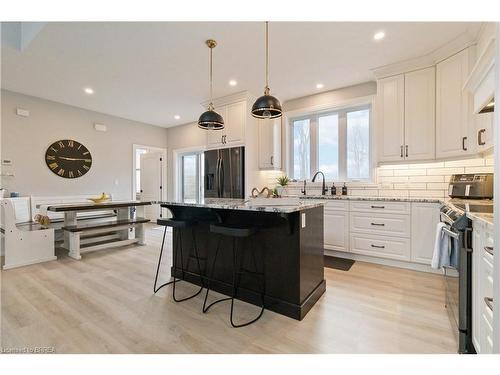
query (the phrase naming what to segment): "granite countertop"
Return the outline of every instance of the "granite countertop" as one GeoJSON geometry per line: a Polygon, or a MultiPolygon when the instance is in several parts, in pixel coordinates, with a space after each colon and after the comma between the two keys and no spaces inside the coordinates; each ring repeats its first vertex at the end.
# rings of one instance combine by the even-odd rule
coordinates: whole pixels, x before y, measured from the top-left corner
{"type": "Polygon", "coordinates": [[[334,196],[330,195],[309,195],[307,196],[300,196],[300,199],[310,200],[311,199],[316,200],[320,199],[327,200],[346,200],[369,201],[406,202],[429,203],[444,203],[444,199],[433,198],[429,198],[421,197],[423,198],[414,197],[381,197],[359,196],[346,196],[338,195],[334,196]]]}
{"type": "Polygon", "coordinates": [[[248,204],[249,200],[242,199],[220,198],[205,198],[202,202],[196,203],[177,201],[172,201],[158,202],[163,205],[172,206],[197,207],[201,208],[222,209],[231,210],[254,211],[281,213],[291,213],[322,206],[326,204],[326,202],[300,200],[299,205],[283,206],[252,206],[248,204]]]}

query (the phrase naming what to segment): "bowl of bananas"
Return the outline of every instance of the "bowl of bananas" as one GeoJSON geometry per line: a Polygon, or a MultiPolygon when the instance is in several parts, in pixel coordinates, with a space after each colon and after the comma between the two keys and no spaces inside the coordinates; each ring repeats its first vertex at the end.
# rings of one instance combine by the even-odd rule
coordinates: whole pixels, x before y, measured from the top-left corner
{"type": "Polygon", "coordinates": [[[108,202],[110,200],[110,196],[105,193],[102,193],[99,197],[95,198],[89,198],[87,199],[97,204],[102,203],[108,202]]]}

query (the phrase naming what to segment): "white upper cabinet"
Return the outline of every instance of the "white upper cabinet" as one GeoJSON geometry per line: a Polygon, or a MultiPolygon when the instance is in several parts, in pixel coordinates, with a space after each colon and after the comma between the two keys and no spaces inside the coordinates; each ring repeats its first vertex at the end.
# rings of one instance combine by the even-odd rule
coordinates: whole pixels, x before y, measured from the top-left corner
{"type": "Polygon", "coordinates": [[[220,106],[215,108],[215,111],[219,113],[224,119],[224,129],[220,130],[211,130],[207,131],[207,144],[208,148],[217,148],[238,146],[244,143],[245,126],[247,117],[246,108],[247,108],[246,101],[239,101],[237,102],[220,106]]]}
{"type": "Polygon", "coordinates": [[[258,120],[259,152],[259,169],[268,169],[281,170],[281,118],[278,119],[258,120]]]}
{"type": "Polygon", "coordinates": [[[472,64],[473,52],[473,48],[469,47],[441,62],[437,64],[436,73],[436,158],[445,158],[461,156],[475,153],[476,149],[476,142],[475,137],[476,129],[472,114],[472,96],[468,92],[463,90],[464,85],[468,77],[472,64]]]}
{"type": "Polygon", "coordinates": [[[435,158],[435,67],[430,67],[425,69],[419,70],[405,74],[404,93],[404,106],[405,160],[431,160],[435,158]]]}
{"type": "Polygon", "coordinates": [[[379,162],[390,162],[408,160],[431,160],[435,158],[435,67],[423,69],[378,80],[377,104],[379,140],[379,162]]]}
{"type": "Polygon", "coordinates": [[[484,152],[493,147],[494,141],[493,137],[494,131],[494,125],[493,127],[494,119],[494,112],[488,112],[490,113],[476,114],[475,117],[477,135],[476,139],[478,152],[484,152]]]}
{"type": "Polygon", "coordinates": [[[404,160],[404,75],[401,75],[385,78],[378,81],[377,88],[377,113],[378,125],[376,128],[379,134],[379,161],[382,162],[404,160]]]}

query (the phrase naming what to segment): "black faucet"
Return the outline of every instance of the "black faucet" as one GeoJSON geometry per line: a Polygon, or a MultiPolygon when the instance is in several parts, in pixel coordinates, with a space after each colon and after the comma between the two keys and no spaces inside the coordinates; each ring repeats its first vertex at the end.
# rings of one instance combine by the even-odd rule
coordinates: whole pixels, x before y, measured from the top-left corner
{"type": "Polygon", "coordinates": [[[325,182],[325,176],[323,172],[319,171],[313,176],[312,181],[313,182],[315,182],[315,180],[318,174],[321,174],[323,178],[322,185],[322,195],[325,195],[328,190],[326,187],[325,182]]]}
{"type": "Polygon", "coordinates": [[[303,190],[302,188],[301,193],[304,195],[306,195],[306,180],[304,180],[303,190]]]}

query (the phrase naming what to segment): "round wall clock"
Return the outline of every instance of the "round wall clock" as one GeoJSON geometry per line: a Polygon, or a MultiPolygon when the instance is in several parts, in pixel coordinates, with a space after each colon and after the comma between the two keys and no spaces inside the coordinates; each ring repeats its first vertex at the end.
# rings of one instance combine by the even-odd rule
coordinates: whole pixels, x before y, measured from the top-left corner
{"type": "Polygon", "coordinates": [[[90,152],[85,146],[78,142],[73,140],[59,140],[50,145],[47,150],[45,156],[45,160],[47,165],[52,172],[57,175],[64,178],[77,178],[82,176],[90,170],[92,163],[92,158],[90,152]]]}

